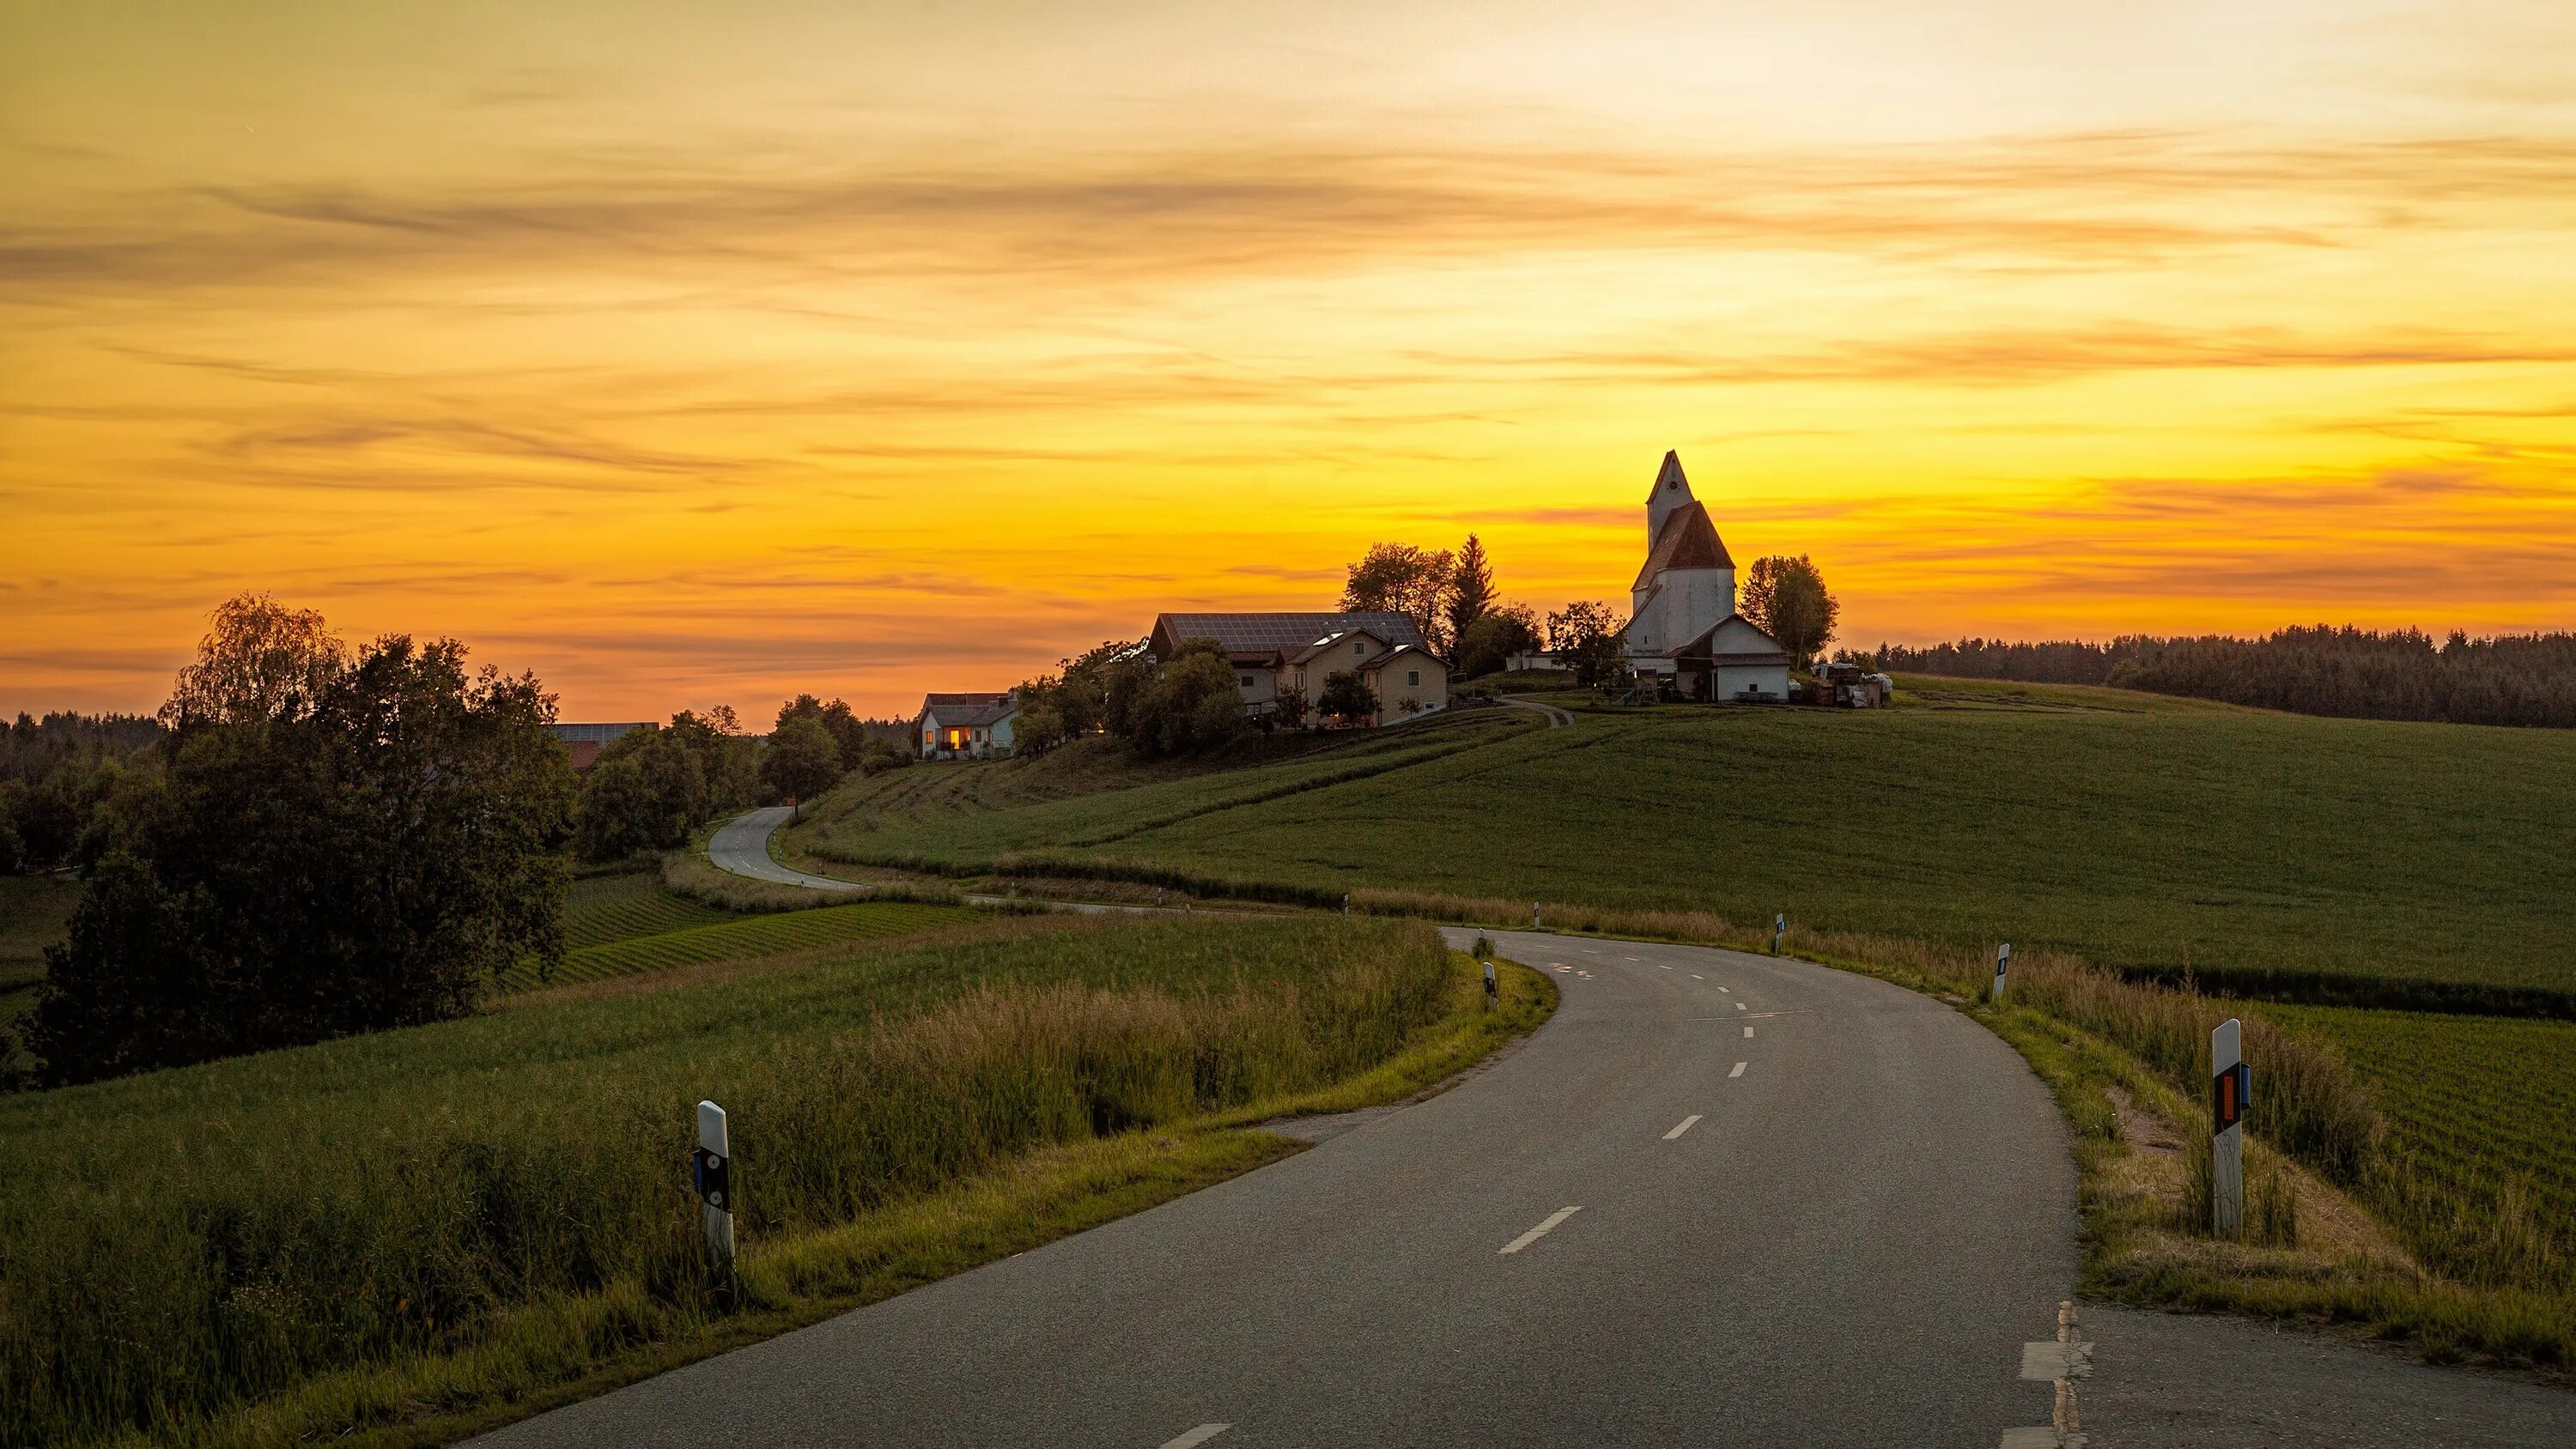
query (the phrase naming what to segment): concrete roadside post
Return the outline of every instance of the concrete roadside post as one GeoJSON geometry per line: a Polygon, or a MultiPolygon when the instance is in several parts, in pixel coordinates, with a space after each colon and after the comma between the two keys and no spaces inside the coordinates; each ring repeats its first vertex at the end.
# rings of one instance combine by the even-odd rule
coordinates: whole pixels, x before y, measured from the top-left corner
{"type": "Polygon", "coordinates": [[[1486,1010],[1491,1011],[1498,1007],[1499,991],[1496,965],[1491,961],[1485,961],[1483,965],[1483,972],[1486,1010]]]}
{"type": "Polygon", "coordinates": [[[2244,1208],[2242,1154],[2243,1116],[2250,1103],[2250,1068],[2242,1059],[2241,1020],[2232,1017],[2215,1028],[2212,1034],[2212,1128],[2212,1230],[2220,1237],[2235,1237],[2242,1231],[2244,1208]]]}
{"type": "Polygon", "coordinates": [[[1540,927],[1540,903],[1534,900],[1532,908],[1532,918],[1534,931],[1540,927]]]}
{"type": "Polygon", "coordinates": [[[2006,978],[2011,951],[2009,943],[2001,943],[1998,948],[1990,999],[1999,1004],[2005,996],[2006,978]]]}
{"type": "Polygon", "coordinates": [[[1351,897],[1349,893],[1346,893],[1342,899],[1342,914],[1347,918],[1351,913],[1351,897]]]}
{"type": "Polygon", "coordinates": [[[1774,956],[1781,956],[1785,934],[1785,913],[1777,913],[1775,917],[1775,933],[1771,951],[1774,956]]]}
{"type": "Polygon", "coordinates": [[[730,1183],[731,1156],[726,1111],[711,1101],[702,1100],[697,1107],[700,1146],[692,1155],[694,1185],[703,1205],[711,1283],[727,1291],[732,1287],[735,1249],[734,1222],[735,1195],[730,1183]]]}

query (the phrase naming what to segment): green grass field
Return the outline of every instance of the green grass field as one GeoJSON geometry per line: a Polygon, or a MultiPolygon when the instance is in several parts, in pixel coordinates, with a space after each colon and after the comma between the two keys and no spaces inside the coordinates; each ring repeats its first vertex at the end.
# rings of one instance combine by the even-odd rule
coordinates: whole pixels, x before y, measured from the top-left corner
{"type": "Polygon", "coordinates": [[[565,915],[566,947],[579,950],[627,939],[740,920],[741,915],[683,897],[663,887],[657,873],[647,871],[578,879],[572,883],[565,915]]]}
{"type": "MultiPolygon", "coordinates": [[[[866,902],[741,918],[674,897],[676,904],[716,916],[716,923],[621,938],[568,951],[563,964],[544,985],[580,982],[714,961],[788,954],[855,940],[906,935],[967,924],[990,916],[973,908],[897,902],[866,902]]],[[[523,990],[541,984],[532,969],[522,967],[503,978],[504,990],[523,990]]]]}
{"type": "Polygon", "coordinates": [[[986,917],[983,930],[934,946],[862,941],[754,974],[575,999],[53,1092],[0,1097],[0,1141],[49,1170],[0,1177],[0,1442],[50,1442],[130,1426],[161,1442],[302,1442],[440,1413],[470,1415],[598,1373],[624,1355],[704,1352],[727,1341],[697,1275],[696,1209],[683,1184],[695,1101],[712,1096],[732,1112],[749,1313],[774,1328],[1160,1199],[1284,1150],[1217,1127],[1326,1095],[1333,1109],[1411,1091],[1543,1016],[1544,981],[1520,972],[1505,1014],[1485,1014],[1474,968],[1421,924],[1314,916],[1238,921],[986,917]],[[914,1221],[903,1255],[882,1247],[917,1202],[972,1191],[914,1221]],[[1078,1147],[1090,1167],[980,1173],[1078,1147]],[[264,1400],[250,1421],[220,1421],[264,1400]]]}
{"type": "Polygon", "coordinates": [[[2103,690],[1943,681],[1938,691],[1888,711],[1636,709],[1593,711],[1554,731],[1491,711],[1276,765],[1252,765],[1122,787],[1097,745],[1060,767],[1053,758],[894,773],[836,795],[792,840],[822,858],[970,872],[1013,861],[1296,886],[1321,898],[1362,887],[1719,913],[1950,941],[2053,943],[2120,967],[2226,973],[2233,988],[2262,992],[2258,974],[2576,992],[2576,893],[2566,886],[2564,822],[2576,818],[2576,733],[2313,719],[2103,690]]]}
{"type": "Polygon", "coordinates": [[[2390,1129],[2388,1161],[2411,1211],[2461,1210],[2469,1222],[2427,1226],[2475,1239],[2501,1216],[2507,1229],[2522,1214],[2553,1237],[2558,1272],[2576,1287],[2576,1214],[2576,1023],[2268,1004],[2258,1009],[2293,1031],[2336,1042],[2357,1074],[2374,1089],[2390,1129]]]}

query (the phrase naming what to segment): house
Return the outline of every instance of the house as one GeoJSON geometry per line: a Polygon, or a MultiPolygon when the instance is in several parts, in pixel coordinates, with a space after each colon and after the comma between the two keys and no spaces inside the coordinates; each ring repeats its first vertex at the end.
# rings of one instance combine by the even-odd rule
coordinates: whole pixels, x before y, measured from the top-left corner
{"type": "Polygon", "coordinates": [[[608,743],[634,730],[654,728],[651,724],[640,722],[615,723],[557,723],[548,726],[554,737],[566,745],[573,771],[578,775],[586,775],[608,743]]]}
{"type": "Polygon", "coordinates": [[[1331,613],[1165,613],[1157,616],[1147,645],[1157,659],[1170,659],[1185,643],[1202,639],[1216,643],[1234,668],[1247,712],[1257,717],[1276,715],[1283,692],[1304,698],[1307,707],[1303,718],[1289,723],[1308,727],[1322,722],[1315,706],[1333,673],[1356,672],[1380,701],[1379,723],[1447,707],[1448,665],[1429,650],[1412,620],[1400,612],[1335,612],[1331,613]]]}
{"type": "Polygon", "coordinates": [[[1641,679],[1666,682],[1684,698],[1716,702],[1783,702],[1788,698],[1790,658],[1774,638],[1735,609],[1735,566],[1705,507],[1694,496],[1675,452],[1667,451],[1646,499],[1648,554],[1632,586],[1632,615],[1624,633],[1629,662],[1641,679]]]}
{"type": "Polygon", "coordinates": [[[1013,752],[1013,723],[1017,710],[1015,692],[994,693],[929,693],[913,721],[913,736],[921,759],[979,759],[1013,752]]]}

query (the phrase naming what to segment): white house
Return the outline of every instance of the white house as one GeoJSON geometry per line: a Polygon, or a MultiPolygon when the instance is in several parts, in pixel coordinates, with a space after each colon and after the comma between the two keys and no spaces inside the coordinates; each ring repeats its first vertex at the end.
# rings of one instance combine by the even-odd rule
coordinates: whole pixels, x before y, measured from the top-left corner
{"type": "Polygon", "coordinates": [[[1695,499],[1676,453],[1667,451],[1646,500],[1648,552],[1632,588],[1632,616],[1624,634],[1631,667],[1642,677],[1663,676],[1686,698],[1718,702],[1785,701],[1790,661],[1775,639],[1735,610],[1736,569],[1704,505],[1695,499]]]}
{"type": "Polygon", "coordinates": [[[914,737],[922,759],[984,758],[1013,752],[1016,700],[1013,692],[993,693],[928,693],[914,721],[914,737]]]}
{"type": "Polygon", "coordinates": [[[1388,723],[1447,706],[1448,665],[1429,651],[1412,621],[1399,611],[1318,613],[1160,614],[1147,641],[1156,658],[1168,659],[1186,642],[1203,639],[1217,643],[1234,668],[1247,711],[1257,716],[1275,712],[1282,692],[1301,693],[1309,706],[1301,725],[1321,723],[1315,707],[1331,674],[1357,673],[1380,702],[1379,722],[1388,723]]]}

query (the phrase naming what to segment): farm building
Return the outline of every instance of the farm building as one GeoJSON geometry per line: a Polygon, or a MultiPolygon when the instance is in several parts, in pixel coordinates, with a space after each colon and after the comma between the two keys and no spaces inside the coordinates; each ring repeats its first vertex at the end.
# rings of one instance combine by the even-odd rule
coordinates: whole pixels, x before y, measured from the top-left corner
{"type": "Polygon", "coordinates": [[[634,730],[652,728],[650,724],[639,722],[616,723],[558,723],[547,726],[553,735],[567,746],[571,767],[576,774],[586,774],[607,744],[619,737],[634,730]]]}
{"type": "Polygon", "coordinates": [[[1007,691],[996,693],[929,693],[915,718],[913,734],[921,759],[984,758],[1013,751],[1013,722],[1017,709],[1015,693],[1007,691]]]}
{"type": "Polygon", "coordinates": [[[1203,639],[1218,644],[1234,668],[1247,711],[1257,717],[1276,713],[1282,691],[1302,695],[1309,705],[1299,727],[1322,723],[1315,706],[1332,674],[1356,672],[1380,702],[1379,723],[1445,708],[1448,702],[1448,664],[1429,650],[1411,619],[1398,612],[1336,612],[1332,613],[1165,613],[1157,616],[1147,644],[1157,659],[1169,659],[1186,642],[1203,639]]]}
{"type": "Polygon", "coordinates": [[[1790,660],[1774,638],[1735,609],[1736,568],[1704,504],[1695,499],[1676,452],[1667,451],[1646,500],[1648,551],[1632,587],[1632,615],[1625,634],[1629,662],[1641,680],[1669,682],[1683,698],[1719,702],[1783,702],[1788,698],[1790,660]]]}

